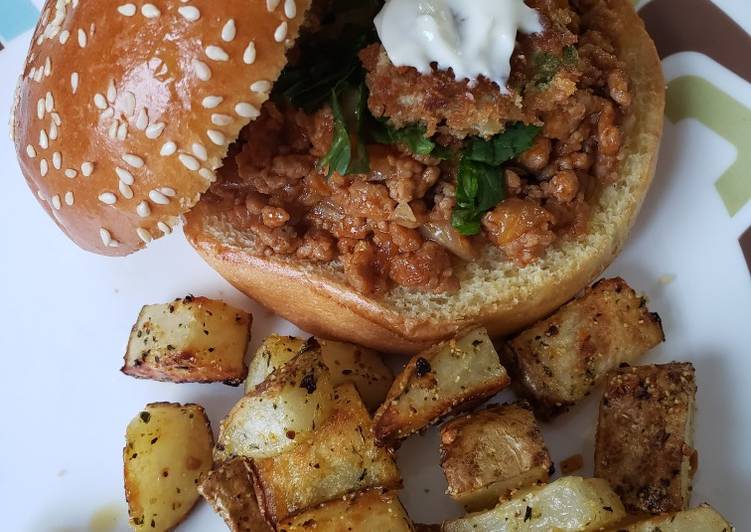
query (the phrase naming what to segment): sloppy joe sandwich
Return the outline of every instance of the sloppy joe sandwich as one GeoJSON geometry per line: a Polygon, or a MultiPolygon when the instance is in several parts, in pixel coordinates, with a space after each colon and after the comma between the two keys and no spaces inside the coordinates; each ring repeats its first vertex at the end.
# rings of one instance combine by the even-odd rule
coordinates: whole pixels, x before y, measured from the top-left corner
{"type": "Polygon", "coordinates": [[[271,0],[156,0],[152,3],[47,1],[20,84],[11,126],[24,175],[44,208],[76,243],[88,250],[107,255],[125,255],[170,232],[184,217],[186,237],[206,261],[243,292],[310,332],[390,351],[413,352],[479,323],[493,334],[511,333],[551,312],[585,286],[607,266],[624,243],[652,179],[662,127],[664,84],[655,47],[629,0],[271,0]]]}

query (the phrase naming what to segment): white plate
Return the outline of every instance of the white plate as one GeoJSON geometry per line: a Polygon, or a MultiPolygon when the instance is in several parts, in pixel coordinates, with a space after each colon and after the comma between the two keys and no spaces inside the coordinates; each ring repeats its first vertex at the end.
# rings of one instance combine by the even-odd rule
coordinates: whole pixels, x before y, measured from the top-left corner
{"type": "MultiPolygon", "coordinates": [[[[128,332],[141,306],[190,293],[221,298],[254,312],[253,347],[270,332],[297,332],[287,323],[250,303],[203,263],[178,234],[128,259],[108,259],[82,252],[66,239],[36,203],[16,168],[12,146],[5,136],[0,143],[0,159],[5,163],[0,196],[0,289],[4,303],[0,309],[0,349],[4,377],[0,392],[0,404],[5,412],[0,433],[0,499],[4,510],[0,529],[15,532],[42,531],[128,531],[123,495],[121,454],[125,425],[149,401],[192,401],[205,405],[215,426],[240,394],[240,390],[221,385],[180,385],[134,380],[118,372],[128,332]]],[[[736,161],[737,149],[698,120],[689,119],[667,124],[657,177],[630,241],[608,273],[620,275],[650,297],[650,307],[663,317],[668,341],[648,355],[644,362],[691,361],[696,365],[699,388],[696,439],[700,459],[692,502],[710,502],[744,531],[751,529],[751,513],[747,507],[751,490],[751,419],[746,410],[751,402],[751,282],[738,239],[751,225],[751,203],[730,217],[713,184],[736,161]],[[659,281],[666,275],[674,280],[667,285],[659,281]]],[[[401,496],[414,520],[431,523],[458,514],[458,509],[443,492],[446,486],[438,465],[438,446],[434,431],[408,440],[398,454],[406,484],[401,496]]],[[[555,461],[582,452],[588,474],[591,470],[598,392],[552,424],[543,426],[546,440],[555,461]]],[[[683,52],[665,61],[669,81],[693,74],[720,86],[747,111],[751,106],[751,84],[706,56],[683,52]]],[[[0,109],[9,109],[13,83],[8,73],[18,70],[25,54],[27,36],[4,44],[7,49],[0,53],[0,109]]],[[[226,528],[202,503],[180,529],[205,532],[226,528]]],[[[751,23],[751,11],[731,0],[720,3],[747,28],[751,23]]]]}

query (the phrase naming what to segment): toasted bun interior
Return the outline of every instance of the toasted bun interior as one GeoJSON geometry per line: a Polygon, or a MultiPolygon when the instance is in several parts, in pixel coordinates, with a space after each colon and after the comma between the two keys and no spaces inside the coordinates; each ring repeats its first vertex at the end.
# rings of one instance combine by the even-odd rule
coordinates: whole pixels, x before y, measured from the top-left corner
{"type": "Polygon", "coordinates": [[[507,334],[543,317],[572,297],[605,269],[621,248],[637,215],[654,173],[662,127],[664,104],[664,82],[658,56],[641,20],[628,0],[604,0],[592,8],[603,12],[593,14],[608,18],[611,38],[630,78],[634,102],[624,124],[624,145],[618,183],[603,188],[594,202],[588,233],[575,239],[562,239],[550,249],[542,259],[525,267],[519,267],[494,246],[486,246],[480,259],[469,263],[459,274],[462,289],[456,294],[431,294],[399,287],[393,289],[384,297],[375,298],[359,293],[347,284],[340,262],[333,262],[324,266],[277,256],[261,257],[251,254],[251,240],[231,225],[223,212],[210,202],[200,202],[187,216],[186,235],[207,262],[238,288],[270,309],[314,334],[343,339],[390,352],[414,352],[452,335],[457,331],[472,324],[484,324],[494,336],[507,334]]]}
{"type": "Polygon", "coordinates": [[[294,42],[311,0],[215,0],[135,2],[48,0],[43,10],[18,87],[11,125],[22,173],[41,204],[68,236],[85,249],[107,255],[125,255],[168,233],[215,179],[214,174],[242,127],[255,118],[286,62],[286,51],[294,42]]]}

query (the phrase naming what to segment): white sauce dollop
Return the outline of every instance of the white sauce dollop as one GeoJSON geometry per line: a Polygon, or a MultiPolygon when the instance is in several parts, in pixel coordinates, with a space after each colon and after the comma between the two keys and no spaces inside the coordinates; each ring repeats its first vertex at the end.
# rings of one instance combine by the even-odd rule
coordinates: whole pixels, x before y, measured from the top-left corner
{"type": "Polygon", "coordinates": [[[523,0],[388,0],[374,20],[378,34],[391,62],[397,66],[411,66],[424,74],[431,73],[431,63],[435,62],[441,70],[452,69],[457,80],[467,79],[472,84],[480,75],[498,84],[502,92],[507,92],[506,86],[510,72],[510,59],[515,46],[517,31],[531,34],[543,31],[537,12],[524,4],[523,0]]]}

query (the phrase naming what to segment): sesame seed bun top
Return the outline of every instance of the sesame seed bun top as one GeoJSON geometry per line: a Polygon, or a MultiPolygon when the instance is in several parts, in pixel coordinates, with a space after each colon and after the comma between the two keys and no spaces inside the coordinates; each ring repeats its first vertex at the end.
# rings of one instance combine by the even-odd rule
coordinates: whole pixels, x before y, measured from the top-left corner
{"type": "Polygon", "coordinates": [[[97,2],[73,0],[48,0],[42,13],[17,90],[11,122],[11,130],[23,174],[42,205],[71,239],[84,249],[105,255],[125,255],[170,232],[180,216],[194,205],[215,179],[214,170],[221,166],[229,144],[236,139],[241,128],[258,116],[261,106],[286,63],[285,52],[293,43],[311,0],[171,0],[97,2]]]}

